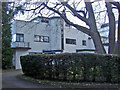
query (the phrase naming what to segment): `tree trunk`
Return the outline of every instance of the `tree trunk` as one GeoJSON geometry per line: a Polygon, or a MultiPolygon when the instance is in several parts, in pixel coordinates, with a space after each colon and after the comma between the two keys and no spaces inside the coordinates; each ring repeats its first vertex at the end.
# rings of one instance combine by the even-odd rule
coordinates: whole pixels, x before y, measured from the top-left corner
{"type": "Polygon", "coordinates": [[[93,40],[96,50],[97,53],[104,54],[106,53],[103,45],[101,39],[99,32],[97,31],[97,27],[95,18],[92,6],[92,3],[90,2],[85,2],[87,10],[89,15],[89,20],[88,18],[89,22],[90,24],[91,22],[90,27],[91,31],[92,29],[92,35],[91,36],[93,40]]]}
{"type": "Polygon", "coordinates": [[[106,52],[102,44],[102,42],[100,38],[101,38],[98,32],[94,32],[92,36],[91,36],[93,40],[96,50],[96,53],[103,54],[107,53],[106,52]]]}
{"type": "Polygon", "coordinates": [[[2,2],[0,0],[0,67],[2,67],[2,32],[1,34],[2,30],[2,2]]]}
{"type": "Polygon", "coordinates": [[[120,6],[118,9],[119,13],[118,22],[118,32],[117,45],[117,54],[120,54],[120,6]]]}
{"type": "Polygon", "coordinates": [[[111,54],[115,53],[115,45],[116,47],[115,42],[115,27],[116,29],[115,24],[115,17],[112,11],[112,5],[108,2],[106,2],[107,12],[108,12],[109,24],[109,46],[108,53],[111,54]]]}
{"type": "Polygon", "coordinates": [[[109,2],[112,4],[116,6],[118,10],[119,15],[118,16],[118,34],[117,32],[118,35],[117,40],[117,44],[115,52],[116,51],[115,53],[118,54],[120,54],[120,3],[118,2],[109,2]]]}

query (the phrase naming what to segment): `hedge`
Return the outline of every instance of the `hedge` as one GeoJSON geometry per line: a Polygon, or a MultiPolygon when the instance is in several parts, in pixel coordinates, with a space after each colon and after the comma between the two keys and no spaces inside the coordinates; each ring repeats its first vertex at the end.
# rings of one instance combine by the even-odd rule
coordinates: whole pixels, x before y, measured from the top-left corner
{"type": "Polygon", "coordinates": [[[79,82],[83,81],[100,82],[106,82],[115,83],[119,83],[120,81],[120,56],[114,55],[103,55],[97,54],[79,53],[64,53],[62,54],[52,54],[32,55],[21,56],[21,61],[22,69],[24,74],[38,79],[51,79],[56,80],[73,81],[79,82]]]}

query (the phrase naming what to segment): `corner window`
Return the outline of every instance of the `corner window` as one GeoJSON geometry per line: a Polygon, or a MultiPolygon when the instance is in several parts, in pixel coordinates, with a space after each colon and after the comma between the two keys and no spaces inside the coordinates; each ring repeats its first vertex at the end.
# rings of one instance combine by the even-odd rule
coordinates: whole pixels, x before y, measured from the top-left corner
{"type": "Polygon", "coordinates": [[[24,42],[24,34],[16,34],[16,42],[24,42]]]}
{"type": "Polygon", "coordinates": [[[76,39],[68,39],[67,37],[66,42],[66,44],[72,44],[76,45],[76,39]]]}
{"type": "Polygon", "coordinates": [[[86,40],[82,40],[82,45],[85,46],[86,46],[86,40]]]}

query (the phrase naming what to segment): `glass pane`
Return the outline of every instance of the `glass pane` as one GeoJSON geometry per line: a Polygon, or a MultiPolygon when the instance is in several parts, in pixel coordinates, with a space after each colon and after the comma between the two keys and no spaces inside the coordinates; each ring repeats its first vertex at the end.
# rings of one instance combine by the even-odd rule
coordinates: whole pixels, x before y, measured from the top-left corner
{"type": "Polygon", "coordinates": [[[16,42],[16,34],[13,34],[12,37],[12,42],[16,42]]]}
{"type": "Polygon", "coordinates": [[[35,36],[35,41],[39,42],[40,38],[39,40],[39,36],[35,36]]]}
{"type": "Polygon", "coordinates": [[[20,41],[19,38],[20,38],[19,35],[16,35],[16,41],[20,41]]]}
{"type": "Polygon", "coordinates": [[[49,38],[45,36],[44,38],[44,42],[49,42],[49,38]]]}
{"type": "Polygon", "coordinates": [[[82,43],[83,46],[86,46],[86,40],[83,40],[82,43]]]}
{"type": "Polygon", "coordinates": [[[76,40],[74,39],[66,39],[66,44],[76,44],[76,40]]]}
{"type": "Polygon", "coordinates": [[[24,39],[23,35],[20,35],[20,42],[23,42],[24,40],[24,39]]]}
{"type": "Polygon", "coordinates": [[[44,40],[43,36],[40,36],[40,41],[43,42],[43,38],[44,40]]]}

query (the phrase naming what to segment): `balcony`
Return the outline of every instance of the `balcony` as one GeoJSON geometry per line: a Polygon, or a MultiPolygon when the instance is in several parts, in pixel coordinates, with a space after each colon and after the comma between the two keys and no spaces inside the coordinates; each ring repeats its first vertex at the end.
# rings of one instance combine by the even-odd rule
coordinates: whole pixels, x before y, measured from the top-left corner
{"type": "Polygon", "coordinates": [[[11,44],[11,48],[14,49],[32,49],[30,47],[30,43],[28,42],[12,42],[11,44]]]}

